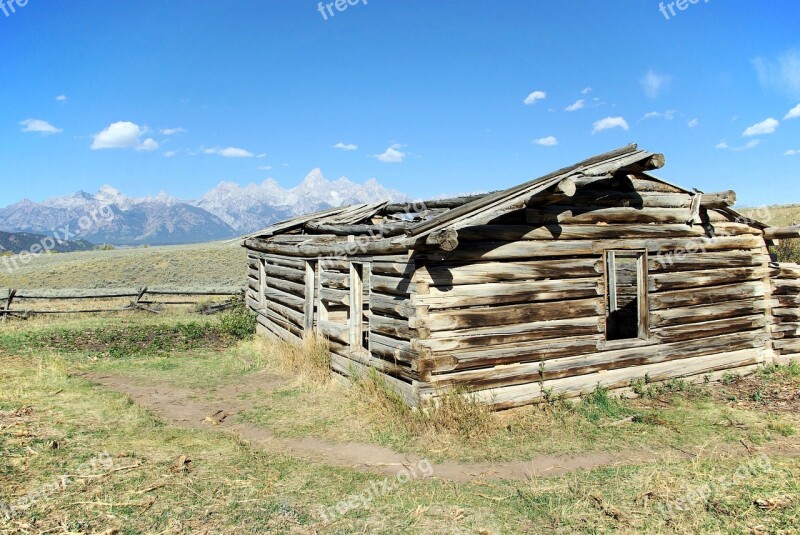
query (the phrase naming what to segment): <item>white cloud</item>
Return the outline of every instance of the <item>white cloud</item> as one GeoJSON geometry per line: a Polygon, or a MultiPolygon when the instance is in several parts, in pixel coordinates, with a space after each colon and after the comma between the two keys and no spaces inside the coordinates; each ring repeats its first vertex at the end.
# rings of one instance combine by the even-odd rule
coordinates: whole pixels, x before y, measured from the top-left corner
{"type": "Polygon", "coordinates": [[[570,112],[579,110],[584,108],[587,102],[583,99],[579,99],[574,103],[570,105],[565,108],[565,111],[570,112]]]}
{"type": "Polygon", "coordinates": [[[46,121],[37,119],[27,119],[20,122],[19,125],[24,127],[22,131],[25,132],[39,133],[46,135],[60,133],[64,130],[55,127],[46,121]]]}
{"type": "Polygon", "coordinates": [[[626,131],[629,130],[629,125],[623,117],[608,117],[594,123],[594,128],[592,133],[594,134],[601,131],[616,128],[621,128],[626,131]]]}
{"type": "Polygon", "coordinates": [[[774,133],[779,125],[779,121],[773,118],[768,118],[761,122],[747,128],[742,135],[745,137],[750,137],[760,135],[766,135],[774,133]]]}
{"type": "Polygon", "coordinates": [[[756,58],[753,62],[760,83],[763,87],[780,91],[795,97],[800,96],[800,50],[795,49],[788,51],[773,61],[762,58],[756,58]]]}
{"type": "Polygon", "coordinates": [[[186,133],[188,131],[184,128],[180,127],[176,128],[171,128],[163,129],[161,130],[161,134],[168,136],[169,136],[186,133]]]}
{"type": "Polygon", "coordinates": [[[789,156],[800,154],[800,150],[798,150],[790,149],[785,152],[784,155],[789,156]]]}
{"type": "Polygon", "coordinates": [[[581,92],[582,95],[587,95],[593,91],[594,90],[590,87],[585,87],[581,92]]]}
{"type": "Polygon", "coordinates": [[[534,105],[537,101],[542,100],[546,98],[546,92],[542,91],[534,91],[527,96],[524,100],[524,105],[534,105]]]}
{"type": "Polygon", "coordinates": [[[695,118],[694,118],[688,122],[687,125],[691,128],[696,128],[700,123],[699,119],[695,118]]]}
{"type": "Polygon", "coordinates": [[[257,155],[256,158],[261,159],[265,158],[268,155],[265,153],[261,153],[257,155]]]}
{"type": "Polygon", "coordinates": [[[784,118],[784,120],[788,120],[798,118],[800,118],[800,104],[799,104],[793,108],[788,112],[784,118]]]}
{"type": "Polygon", "coordinates": [[[166,151],[164,154],[164,156],[168,158],[172,158],[176,156],[178,153],[178,151],[176,150],[169,150],[171,151],[166,151]]]}
{"type": "Polygon", "coordinates": [[[748,141],[748,143],[741,147],[740,147],[733,149],[733,150],[738,152],[752,149],[760,145],[761,141],[760,139],[755,139],[748,141]]]}
{"type": "Polygon", "coordinates": [[[372,156],[382,163],[402,163],[407,155],[407,154],[399,150],[403,146],[399,144],[395,144],[387,148],[383,153],[374,155],[372,156]]]}
{"type": "Polygon", "coordinates": [[[729,145],[725,142],[719,142],[715,147],[715,148],[720,149],[728,149],[729,147],[729,145]]]}
{"type": "Polygon", "coordinates": [[[656,118],[663,119],[669,121],[673,119],[676,113],[674,110],[669,110],[664,112],[659,112],[655,111],[647,113],[643,116],[642,120],[652,119],[656,118]]]}
{"type": "Polygon", "coordinates": [[[266,166],[260,166],[259,165],[258,170],[263,171],[269,171],[273,169],[273,167],[272,166],[268,166],[264,165],[266,166]]]}
{"type": "Polygon", "coordinates": [[[55,97],[55,100],[59,102],[64,102],[68,100],[68,97],[65,95],[57,95],[59,96],[55,97]]]}
{"type": "Polygon", "coordinates": [[[203,152],[205,154],[214,154],[219,155],[223,157],[230,158],[249,158],[254,157],[254,154],[244,149],[233,147],[226,148],[214,148],[204,149],[203,152]]]}
{"type": "Polygon", "coordinates": [[[123,149],[132,148],[136,150],[147,151],[153,151],[159,149],[159,143],[153,139],[149,138],[142,141],[141,138],[148,130],[130,122],[117,122],[110,125],[98,134],[94,136],[91,150],[116,149],[123,149]]]}
{"type": "Polygon", "coordinates": [[[533,143],[543,146],[554,146],[558,145],[558,141],[556,137],[552,136],[548,136],[535,140],[533,143]]]}
{"type": "Polygon", "coordinates": [[[344,151],[355,151],[358,149],[358,145],[354,144],[344,143],[340,142],[332,146],[335,148],[344,151]]]}
{"type": "Polygon", "coordinates": [[[659,74],[652,70],[650,70],[640,81],[646,95],[652,99],[656,99],[663,88],[664,88],[671,82],[672,76],[659,74]]]}

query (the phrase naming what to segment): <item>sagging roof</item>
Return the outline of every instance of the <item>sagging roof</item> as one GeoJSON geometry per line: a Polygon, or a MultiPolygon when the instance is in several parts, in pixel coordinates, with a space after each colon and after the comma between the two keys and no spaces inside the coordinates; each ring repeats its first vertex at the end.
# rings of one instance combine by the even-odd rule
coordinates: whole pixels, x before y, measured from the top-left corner
{"type": "Polygon", "coordinates": [[[619,171],[642,172],[662,167],[664,163],[663,155],[640,150],[633,144],[596,156],[571,166],[508,189],[486,194],[459,198],[390,205],[386,202],[335,208],[314,213],[278,223],[244,238],[269,238],[288,233],[306,232],[344,236],[351,235],[372,235],[376,237],[417,240],[441,230],[484,223],[503,214],[523,207],[528,199],[568,178],[599,177],[611,176],[619,171]]]}

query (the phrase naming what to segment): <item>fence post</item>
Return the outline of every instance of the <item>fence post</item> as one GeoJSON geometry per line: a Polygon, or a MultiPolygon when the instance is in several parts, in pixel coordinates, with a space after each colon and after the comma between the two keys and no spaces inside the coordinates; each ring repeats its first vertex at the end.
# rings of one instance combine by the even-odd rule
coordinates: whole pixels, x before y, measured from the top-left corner
{"type": "Polygon", "coordinates": [[[10,312],[11,305],[17,292],[17,289],[9,289],[8,296],[6,300],[6,305],[3,311],[3,324],[7,321],[8,316],[10,312]]]}
{"type": "Polygon", "coordinates": [[[137,298],[136,296],[135,304],[137,307],[140,306],[140,301],[146,293],[148,289],[147,287],[141,287],[139,291],[137,298]]]}

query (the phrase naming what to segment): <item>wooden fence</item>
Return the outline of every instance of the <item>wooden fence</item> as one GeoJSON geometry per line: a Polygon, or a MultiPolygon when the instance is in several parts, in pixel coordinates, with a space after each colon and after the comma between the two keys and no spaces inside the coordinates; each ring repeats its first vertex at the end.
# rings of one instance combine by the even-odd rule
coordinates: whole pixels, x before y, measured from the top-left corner
{"type": "Polygon", "coordinates": [[[42,314],[79,314],[142,311],[158,313],[152,306],[169,305],[198,305],[198,298],[231,297],[227,302],[208,306],[204,312],[213,313],[229,308],[236,297],[243,297],[244,289],[217,289],[195,290],[173,289],[151,289],[144,287],[135,290],[129,289],[83,290],[55,291],[9,289],[5,297],[0,297],[0,317],[5,321],[9,316],[26,317],[42,314]],[[12,309],[12,305],[17,306],[24,301],[47,301],[56,302],[79,301],[102,301],[130,299],[129,303],[121,307],[88,308],[75,310],[61,310],[19,307],[12,309]]]}

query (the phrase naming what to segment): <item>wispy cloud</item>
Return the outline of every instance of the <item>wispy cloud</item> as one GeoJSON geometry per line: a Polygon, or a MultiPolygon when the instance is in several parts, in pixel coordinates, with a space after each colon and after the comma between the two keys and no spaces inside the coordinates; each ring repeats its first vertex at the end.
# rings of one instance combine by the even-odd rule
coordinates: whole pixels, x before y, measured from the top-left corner
{"type": "Polygon", "coordinates": [[[662,119],[670,121],[675,117],[676,112],[673,110],[668,110],[664,112],[653,111],[645,114],[642,118],[642,120],[655,119],[662,119]]]}
{"type": "Polygon", "coordinates": [[[230,147],[226,148],[212,148],[204,149],[203,152],[205,154],[214,154],[219,155],[223,157],[230,158],[251,158],[255,156],[253,153],[244,149],[235,147],[230,147]]]}
{"type": "Polygon", "coordinates": [[[170,150],[165,152],[164,153],[164,157],[168,158],[172,158],[176,156],[178,153],[178,151],[176,150],[170,150]]]}
{"type": "Polygon", "coordinates": [[[272,166],[264,165],[258,167],[258,170],[263,171],[269,171],[273,169],[273,167],[272,166]]]}
{"type": "Polygon", "coordinates": [[[775,60],[770,60],[760,57],[753,60],[753,64],[756,70],[759,82],[764,88],[780,91],[793,97],[800,97],[800,50],[794,49],[786,52],[780,56],[775,60]]]}
{"type": "Polygon", "coordinates": [[[785,115],[784,120],[788,120],[798,118],[800,118],[800,104],[799,104],[793,108],[785,115]]]}
{"type": "Polygon", "coordinates": [[[725,142],[720,142],[714,147],[717,149],[728,149],[729,147],[729,145],[725,142]]]}
{"type": "Polygon", "coordinates": [[[660,74],[651,69],[640,81],[640,83],[646,95],[652,99],[656,99],[664,88],[668,86],[672,79],[672,76],[660,74]]]}
{"type": "Polygon", "coordinates": [[[61,133],[63,130],[55,127],[46,121],[37,119],[27,119],[20,122],[19,125],[24,127],[22,130],[23,132],[38,133],[46,135],[61,133]]]}
{"type": "Polygon", "coordinates": [[[386,149],[383,153],[374,155],[372,156],[382,163],[402,163],[408,154],[398,150],[404,146],[400,144],[394,144],[386,149]]]}
{"type": "Polygon", "coordinates": [[[585,87],[581,92],[582,95],[587,95],[593,91],[592,87],[585,87]]]}
{"type": "Polygon", "coordinates": [[[555,136],[548,136],[533,141],[533,143],[538,145],[545,146],[556,146],[559,142],[555,136]]]}
{"type": "Polygon", "coordinates": [[[688,128],[695,128],[700,125],[700,122],[698,118],[693,118],[686,124],[690,127],[688,128]]]}
{"type": "Polygon", "coordinates": [[[68,98],[67,96],[62,94],[63,95],[59,95],[54,99],[58,102],[65,102],[69,99],[68,98]]]}
{"type": "Polygon", "coordinates": [[[169,136],[181,134],[185,133],[188,131],[184,128],[180,127],[176,128],[169,128],[163,129],[161,130],[161,134],[169,136]]]}
{"type": "Polygon", "coordinates": [[[586,100],[584,99],[579,99],[574,103],[570,105],[565,108],[565,111],[570,112],[577,111],[586,107],[586,100]]]}
{"type": "Polygon", "coordinates": [[[754,139],[749,141],[745,145],[737,148],[731,149],[738,152],[752,149],[760,145],[761,141],[760,139],[754,139]]]}
{"type": "Polygon", "coordinates": [[[358,149],[358,145],[354,144],[340,142],[332,146],[335,148],[344,151],[355,151],[358,149]]]}
{"type": "Polygon", "coordinates": [[[748,137],[773,134],[779,125],[779,121],[773,118],[768,118],[761,122],[747,128],[742,134],[744,137],[748,137]]]}
{"type": "Polygon", "coordinates": [[[629,125],[623,117],[608,117],[594,123],[593,134],[606,130],[616,128],[621,128],[626,131],[629,130],[629,125]]]}
{"type": "Polygon", "coordinates": [[[545,99],[547,95],[546,92],[537,90],[529,94],[524,100],[524,105],[532,105],[541,100],[545,99]]]}
{"type": "Polygon", "coordinates": [[[792,156],[800,154],[800,150],[789,149],[783,154],[787,156],[792,156]]]}

